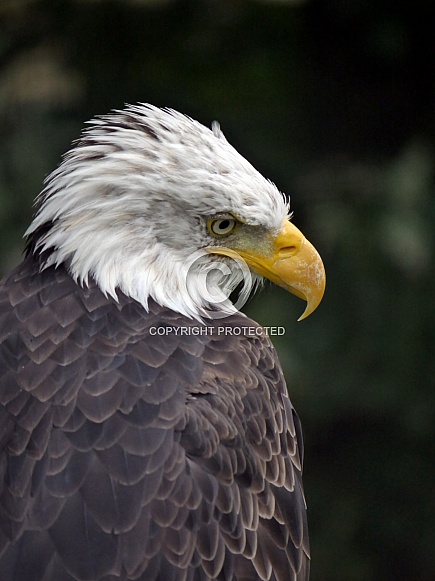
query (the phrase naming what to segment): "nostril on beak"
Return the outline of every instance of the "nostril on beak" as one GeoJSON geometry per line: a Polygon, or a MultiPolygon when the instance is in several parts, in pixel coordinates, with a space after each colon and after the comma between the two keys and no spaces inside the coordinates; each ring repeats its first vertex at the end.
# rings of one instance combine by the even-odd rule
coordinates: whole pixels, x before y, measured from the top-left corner
{"type": "Polygon", "coordinates": [[[291,245],[280,248],[277,253],[277,257],[280,259],[287,258],[292,256],[297,252],[298,248],[298,246],[294,245],[291,245]]]}

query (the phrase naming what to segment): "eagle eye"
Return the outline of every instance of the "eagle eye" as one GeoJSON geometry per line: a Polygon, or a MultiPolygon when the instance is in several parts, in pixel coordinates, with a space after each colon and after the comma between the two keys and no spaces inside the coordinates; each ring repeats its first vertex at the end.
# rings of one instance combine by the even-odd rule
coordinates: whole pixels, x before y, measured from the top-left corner
{"type": "Polygon", "coordinates": [[[235,230],[239,223],[232,215],[225,215],[227,216],[216,217],[209,220],[207,224],[209,233],[216,237],[226,236],[230,234],[235,230]]]}

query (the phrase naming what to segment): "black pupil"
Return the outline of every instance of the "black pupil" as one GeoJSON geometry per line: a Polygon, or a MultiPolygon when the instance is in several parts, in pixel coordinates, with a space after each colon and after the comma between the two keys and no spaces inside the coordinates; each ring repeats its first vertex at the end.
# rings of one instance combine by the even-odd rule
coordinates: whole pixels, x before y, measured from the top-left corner
{"type": "Polygon", "coordinates": [[[222,220],[218,225],[219,229],[224,230],[225,230],[230,226],[230,222],[227,218],[226,220],[222,220]]]}

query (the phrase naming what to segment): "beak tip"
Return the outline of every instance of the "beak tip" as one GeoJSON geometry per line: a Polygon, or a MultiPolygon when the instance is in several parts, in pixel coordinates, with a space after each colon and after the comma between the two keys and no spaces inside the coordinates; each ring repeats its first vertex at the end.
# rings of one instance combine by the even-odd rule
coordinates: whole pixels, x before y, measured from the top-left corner
{"type": "Polygon", "coordinates": [[[307,305],[304,311],[300,317],[296,320],[299,322],[309,317],[314,311],[316,309],[318,305],[314,306],[307,303],[307,305]]]}
{"type": "Polygon", "coordinates": [[[304,297],[307,303],[304,311],[300,317],[298,318],[298,322],[304,320],[309,316],[316,310],[323,298],[325,290],[326,282],[325,272],[324,270],[323,263],[320,262],[320,267],[319,272],[321,276],[315,278],[316,284],[312,285],[310,289],[310,293],[305,295],[304,297]]]}

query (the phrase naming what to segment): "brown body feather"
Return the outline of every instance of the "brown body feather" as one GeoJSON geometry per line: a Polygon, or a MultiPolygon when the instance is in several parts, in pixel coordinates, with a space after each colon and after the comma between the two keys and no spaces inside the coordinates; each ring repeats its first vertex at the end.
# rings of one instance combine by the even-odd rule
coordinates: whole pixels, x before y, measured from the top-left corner
{"type": "Polygon", "coordinates": [[[0,286],[0,569],[2,581],[203,581],[213,579],[232,581],[300,581],[308,579],[308,537],[301,474],[302,441],[299,422],[287,395],[284,379],[273,347],[266,336],[233,336],[218,333],[218,327],[257,327],[255,323],[239,314],[209,323],[206,334],[151,335],[154,328],[199,328],[199,323],[151,302],[149,314],[138,303],[119,292],[119,303],[104,296],[95,285],[84,289],[76,285],[63,266],[40,271],[36,260],[31,254],[0,286]]]}

